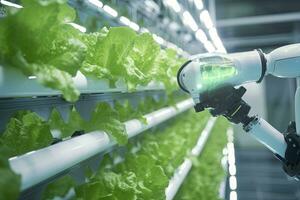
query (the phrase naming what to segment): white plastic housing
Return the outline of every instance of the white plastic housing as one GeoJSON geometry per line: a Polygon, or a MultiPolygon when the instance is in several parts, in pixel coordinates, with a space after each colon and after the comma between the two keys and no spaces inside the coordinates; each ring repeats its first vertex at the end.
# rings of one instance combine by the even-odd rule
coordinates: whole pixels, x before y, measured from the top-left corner
{"type": "Polygon", "coordinates": [[[234,86],[244,84],[242,83],[253,82],[258,81],[261,76],[262,70],[262,65],[260,56],[258,52],[259,51],[253,50],[255,51],[251,51],[238,53],[229,54],[228,56],[234,63],[238,72],[238,76],[233,84],[234,86]]]}
{"type": "Polygon", "coordinates": [[[285,142],[283,134],[282,134],[278,131],[262,118],[259,118],[257,123],[253,124],[248,132],[249,133],[256,139],[261,143],[265,145],[268,148],[274,153],[279,155],[284,158],[285,157],[285,153],[287,146],[286,142],[285,142]]]}
{"type": "Polygon", "coordinates": [[[220,87],[224,85],[228,85],[237,86],[247,82],[259,81],[262,73],[262,68],[261,59],[259,54],[256,50],[254,51],[244,52],[240,53],[228,54],[204,54],[194,57],[191,62],[186,65],[182,70],[179,75],[179,84],[189,92],[192,96],[195,102],[195,103],[199,103],[201,97],[201,93],[220,87]]]}
{"type": "Polygon", "coordinates": [[[288,78],[299,77],[300,75],[300,43],[296,44],[294,44],[281,47],[276,49],[267,55],[267,73],[279,77],[288,78]]]}
{"type": "Polygon", "coordinates": [[[199,100],[201,93],[208,91],[226,84],[236,86],[249,82],[258,81],[262,75],[269,74],[279,77],[288,78],[300,77],[300,43],[281,47],[276,49],[267,55],[265,55],[266,61],[266,73],[263,74],[262,65],[262,60],[258,51],[252,51],[229,54],[202,54],[194,56],[191,62],[185,66],[179,75],[179,79],[180,85],[184,87],[192,96],[195,102],[198,103],[201,99],[199,100]],[[231,72],[231,67],[235,69],[234,73],[228,74],[227,75],[226,68],[231,72]],[[208,84],[206,83],[213,84],[213,87],[202,87],[208,84]]]}

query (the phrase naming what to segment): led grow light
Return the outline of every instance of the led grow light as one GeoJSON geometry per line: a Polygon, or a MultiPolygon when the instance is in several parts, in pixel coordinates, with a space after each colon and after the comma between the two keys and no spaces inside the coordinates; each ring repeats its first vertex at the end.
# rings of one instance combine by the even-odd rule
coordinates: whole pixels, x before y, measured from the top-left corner
{"type": "Polygon", "coordinates": [[[201,12],[200,15],[200,20],[203,22],[207,29],[209,29],[213,27],[213,23],[210,16],[208,11],[206,10],[205,10],[201,12]]]}
{"type": "Polygon", "coordinates": [[[206,35],[202,29],[198,29],[196,33],[195,34],[196,39],[203,43],[203,44],[208,40],[206,35]]]}
{"type": "Polygon", "coordinates": [[[118,16],[118,12],[109,6],[108,5],[104,5],[103,10],[107,13],[113,17],[117,17],[118,16]]]}

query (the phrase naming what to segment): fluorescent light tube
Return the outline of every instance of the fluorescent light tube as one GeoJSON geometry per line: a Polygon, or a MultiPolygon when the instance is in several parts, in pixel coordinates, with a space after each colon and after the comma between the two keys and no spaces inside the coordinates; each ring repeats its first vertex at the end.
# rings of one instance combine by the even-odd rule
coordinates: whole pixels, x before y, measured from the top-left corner
{"type": "Polygon", "coordinates": [[[17,8],[23,8],[23,6],[13,3],[9,2],[10,1],[0,0],[0,3],[7,6],[17,8]]]}
{"type": "Polygon", "coordinates": [[[235,191],[231,191],[230,194],[230,200],[237,200],[237,192],[235,191]]]}
{"type": "Polygon", "coordinates": [[[233,176],[237,175],[236,174],[236,165],[234,164],[231,165],[230,164],[228,170],[229,168],[229,174],[233,176]]]}
{"type": "Polygon", "coordinates": [[[141,27],[141,32],[144,33],[150,33],[150,31],[148,29],[143,27],[142,29],[141,27]]]}
{"type": "Polygon", "coordinates": [[[109,6],[108,5],[104,5],[103,10],[110,15],[114,17],[117,17],[118,16],[118,12],[109,6]]]}
{"type": "Polygon", "coordinates": [[[155,34],[153,34],[153,38],[158,44],[163,45],[165,41],[164,40],[164,39],[159,36],[155,34]]]}
{"type": "Polygon", "coordinates": [[[216,28],[211,28],[210,30],[209,28],[209,33],[212,40],[215,46],[218,50],[219,51],[225,53],[226,53],[226,49],[225,49],[221,40],[217,32],[216,28]]]}
{"type": "Polygon", "coordinates": [[[213,45],[210,41],[206,41],[204,44],[204,46],[209,53],[216,51],[215,50],[214,46],[213,45]]]}
{"type": "Polygon", "coordinates": [[[138,31],[140,29],[139,25],[134,22],[131,21],[129,25],[129,27],[136,31],[138,31]]]}
{"type": "Polygon", "coordinates": [[[204,31],[202,29],[198,29],[196,33],[195,34],[196,39],[203,43],[204,43],[208,40],[206,35],[204,31]]]}
{"type": "Polygon", "coordinates": [[[120,22],[127,26],[129,26],[131,22],[127,17],[121,16],[119,20],[120,20],[120,22]]]}
{"type": "Polygon", "coordinates": [[[182,15],[183,17],[183,23],[189,26],[193,31],[197,31],[198,27],[198,26],[191,14],[187,11],[184,11],[182,15]]]}
{"type": "Polygon", "coordinates": [[[194,0],[194,3],[195,5],[198,10],[202,10],[203,8],[203,4],[202,0],[194,0]]]}
{"type": "Polygon", "coordinates": [[[102,8],[103,7],[103,3],[101,1],[97,0],[88,0],[89,2],[99,8],[102,8]]]}
{"type": "Polygon", "coordinates": [[[203,22],[207,29],[213,28],[212,27],[214,26],[212,22],[211,18],[207,10],[205,10],[201,12],[200,15],[200,20],[203,22]]]}
{"type": "Polygon", "coordinates": [[[86,28],[78,24],[70,22],[71,23],[67,23],[76,29],[84,33],[86,32],[86,28]]]}
{"type": "Polygon", "coordinates": [[[237,183],[236,176],[230,176],[229,181],[229,185],[231,190],[236,190],[237,188],[237,183]]]}
{"type": "Polygon", "coordinates": [[[177,0],[165,0],[165,3],[170,7],[177,13],[179,13],[181,11],[181,7],[179,3],[178,4],[177,0]]]}

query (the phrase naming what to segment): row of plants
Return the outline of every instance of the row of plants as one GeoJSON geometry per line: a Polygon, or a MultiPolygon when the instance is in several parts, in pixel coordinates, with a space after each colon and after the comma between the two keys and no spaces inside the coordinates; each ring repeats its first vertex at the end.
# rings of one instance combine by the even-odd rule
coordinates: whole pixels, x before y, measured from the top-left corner
{"type": "MultiPolygon", "coordinates": [[[[144,133],[134,140],[131,140],[127,145],[121,161],[115,162],[120,159],[120,155],[116,152],[104,155],[99,168],[96,172],[92,172],[92,170],[86,169],[86,174],[85,183],[77,183],[69,176],[62,177],[55,182],[51,183],[45,191],[43,197],[45,199],[52,199],[56,196],[64,197],[72,187],[75,191],[74,199],[94,200],[103,199],[110,199],[115,200],[126,199],[130,200],[137,199],[166,199],[165,190],[169,183],[169,181],[178,167],[184,160],[196,143],[201,131],[206,124],[209,117],[208,113],[195,114],[192,110],[182,114],[174,119],[169,121],[163,125],[144,133]]],[[[200,173],[206,173],[204,170],[200,173]]]]}
{"type": "Polygon", "coordinates": [[[223,156],[222,150],[226,145],[227,141],[226,130],[229,126],[228,121],[224,118],[220,117],[215,125],[203,151],[200,156],[196,158],[194,157],[191,158],[193,162],[193,167],[191,171],[188,175],[180,189],[175,197],[175,200],[191,200],[195,199],[204,200],[220,200],[219,191],[220,184],[224,179],[225,175],[225,171],[221,165],[221,160],[223,156]]]}
{"type": "MultiPolygon", "coordinates": [[[[19,111],[10,119],[4,132],[0,137],[0,199],[19,199],[21,176],[13,172],[10,168],[8,158],[46,147],[52,144],[54,140],[52,134],[53,130],[60,133],[60,139],[70,137],[77,131],[89,132],[95,130],[103,130],[120,145],[126,145],[126,151],[122,161],[116,163],[118,155],[113,153],[105,155],[99,169],[95,172],[87,168],[85,182],[78,183],[69,175],[63,177],[48,185],[43,195],[43,199],[52,199],[56,196],[64,197],[72,187],[75,192],[74,199],[165,199],[165,189],[175,170],[182,162],[196,142],[199,134],[207,122],[208,113],[195,114],[190,111],[167,123],[141,135],[136,139],[128,141],[126,131],[123,122],[134,118],[146,123],[143,115],[175,102],[175,98],[171,98],[167,101],[156,101],[151,98],[143,101],[136,107],[132,106],[128,101],[122,102],[115,102],[113,107],[106,103],[98,103],[88,120],[83,119],[73,105],[68,121],[64,121],[59,112],[54,108],[49,119],[45,120],[32,111],[19,111]]],[[[107,79],[110,83],[111,87],[115,87],[115,83],[120,80],[124,80],[129,91],[134,91],[138,85],[147,85],[150,81],[163,82],[168,95],[177,88],[176,73],[180,65],[185,62],[184,58],[178,57],[176,52],[170,49],[161,49],[149,33],[139,34],[126,27],[103,28],[96,32],[82,33],[69,24],[75,20],[76,16],[75,10],[67,5],[66,0],[22,0],[23,9],[16,9],[8,8],[6,17],[0,19],[0,66],[17,68],[27,76],[35,76],[40,83],[50,88],[59,90],[67,101],[75,102],[80,94],[72,79],[79,72],[92,79],[107,79]]],[[[206,166],[198,172],[205,176],[210,168],[206,166]]],[[[217,163],[219,158],[211,161],[217,163]]],[[[222,145],[216,142],[211,145],[222,145]]],[[[219,151],[217,147],[212,151],[219,151]]],[[[214,177],[209,177],[218,182],[214,177]]],[[[224,140],[220,135],[219,139],[224,140]]]]}
{"type": "Polygon", "coordinates": [[[24,8],[20,9],[7,8],[7,16],[0,20],[0,63],[5,67],[14,67],[21,71],[27,76],[35,76],[38,81],[45,86],[61,91],[65,99],[72,102],[76,101],[80,95],[78,90],[75,86],[72,79],[79,71],[88,78],[99,79],[107,79],[110,83],[111,87],[115,87],[115,83],[119,80],[124,80],[129,91],[134,91],[138,85],[146,86],[150,81],[163,82],[166,90],[170,92],[177,88],[176,77],[177,68],[184,63],[185,59],[178,57],[176,51],[169,49],[161,49],[159,45],[155,42],[151,34],[147,33],[139,34],[127,27],[119,27],[103,28],[97,32],[83,33],[73,27],[69,23],[74,22],[76,15],[75,10],[66,3],[66,0],[22,0],[21,3],[24,8]]]}
{"type": "Polygon", "coordinates": [[[61,139],[70,137],[77,131],[82,131],[86,133],[96,130],[103,130],[114,140],[120,145],[126,145],[128,138],[123,122],[132,119],[138,119],[144,123],[146,123],[143,115],[171,104],[166,99],[156,100],[149,96],[142,101],[135,107],[128,101],[120,102],[116,100],[113,107],[109,104],[105,102],[98,103],[93,111],[89,120],[83,119],[74,106],[70,108],[71,110],[68,120],[65,122],[59,112],[54,108],[48,120],[45,120],[34,112],[27,110],[17,112],[14,116],[12,116],[6,126],[6,128],[0,137],[0,176],[2,177],[0,183],[0,199],[18,199],[21,177],[13,172],[10,168],[8,159],[12,157],[24,154],[31,151],[40,149],[49,146],[58,139],[61,139]],[[53,138],[51,131],[59,132],[60,138],[53,138]],[[9,190],[6,189],[8,182],[11,186],[9,190]]]}

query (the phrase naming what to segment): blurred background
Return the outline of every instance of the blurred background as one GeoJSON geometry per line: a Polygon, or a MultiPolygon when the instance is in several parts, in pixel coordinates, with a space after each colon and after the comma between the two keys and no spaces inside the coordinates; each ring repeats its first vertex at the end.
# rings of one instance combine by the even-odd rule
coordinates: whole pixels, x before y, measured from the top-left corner
{"type": "MultiPolygon", "coordinates": [[[[211,0],[206,3],[213,5],[216,13],[215,17],[217,29],[225,47],[228,52],[248,51],[259,48],[267,53],[278,47],[285,45],[299,42],[300,10],[300,2],[292,0],[211,0]]],[[[293,200],[300,199],[300,186],[298,182],[289,179],[282,171],[280,164],[269,151],[255,141],[239,128],[236,128],[236,136],[235,140],[236,148],[237,176],[237,189],[238,199],[245,200],[250,200],[254,199],[263,200],[293,200]]],[[[245,96],[245,100],[252,106],[252,114],[258,114],[264,118],[272,125],[281,132],[285,131],[289,122],[294,120],[294,95],[296,88],[296,79],[282,79],[271,76],[267,76],[260,85],[252,84],[247,85],[248,91],[245,96]]]]}

